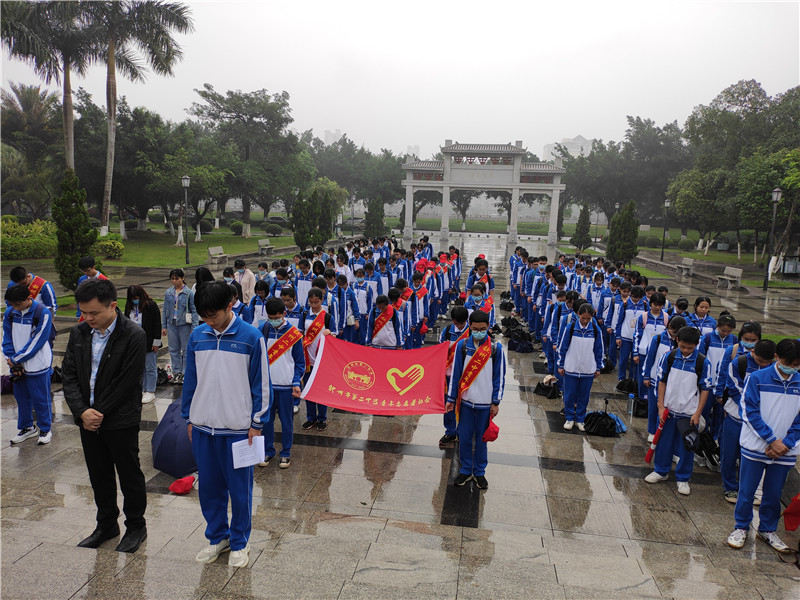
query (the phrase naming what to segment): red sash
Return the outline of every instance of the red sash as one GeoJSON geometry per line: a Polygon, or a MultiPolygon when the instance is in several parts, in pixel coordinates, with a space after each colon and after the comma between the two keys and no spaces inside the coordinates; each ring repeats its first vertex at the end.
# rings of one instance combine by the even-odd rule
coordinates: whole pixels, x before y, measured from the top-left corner
{"type": "Polygon", "coordinates": [[[306,372],[311,370],[310,356],[308,352],[308,348],[313,342],[320,332],[324,330],[324,325],[326,312],[323,309],[316,317],[309,328],[307,328],[303,339],[303,345],[306,363],[306,372]]]}
{"type": "Polygon", "coordinates": [[[492,353],[492,342],[488,334],[484,341],[476,350],[468,366],[464,369],[459,383],[455,409],[456,413],[456,419],[459,420],[460,407],[461,399],[463,395],[477,378],[481,371],[487,365],[492,353]]]}
{"type": "Polygon", "coordinates": [[[386,324],[386,323],[390,321],[394,313],[394,308],[390,305],[376,318],[373,329],[373,339],[386,324]]]}
{"type": "Polygon", "coordinates": [[[451,344],[448,350],[447,360],[446,365],[446,369],[449,369],[453,363],[455,354],[455,349],[459,342],[465,339],[470,335],[470,330],[468,326],[465,330],[455,342],[456,343],[451,344]]]}
{"type": "Polygon", "coordinates": [[[291,325],[287,332],[282,335],[268,350],[268,360],[269,364],[273,364],[276,361],[298,341],[303,338],[303,334],[296,328],[291,325]]]}
{"type": "Polygon", "coordinates": [[[489,296],[485,299],[484,306],[479,309],[483,312],[488,313],[486,314],[490,313],[493,307],[493,300],[492,296],[489,296]]]}
{"type": "Polygon", "coordinates": [[[413,290],[409,287],[407,287],[401,296],[400,300],[406,301],[410,298],[413,293],[413,290]]]}
{"type": "Polygon", "coordinates": [[[423,285],[420,289],[416,291],[416,294],[419,300],[422,300],[423,298],[428,292],[427,288],[423,285]]]}
{"type": "Polygon", "coordinates": [[[478,282],[489,285],[488,284],[489,280],[488,275],[488,273],[486,273],[478,282]]]}
{"type": "Polygon", "coordinates": [[[36,276],[28,287],[30,296],[30,298],[35,300],[38,294],[41,290],[46,282],[42,277],[36,276]]]}

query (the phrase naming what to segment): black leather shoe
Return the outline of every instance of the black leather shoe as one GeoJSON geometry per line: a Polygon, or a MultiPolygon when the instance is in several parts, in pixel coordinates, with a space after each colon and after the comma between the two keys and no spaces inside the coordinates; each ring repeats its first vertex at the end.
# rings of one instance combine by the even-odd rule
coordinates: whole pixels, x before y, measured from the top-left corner
{"type": "Polygon", "coordinates": [[[91,548],[98,548],[101,544],[110,539],[118,536],[120,533],[119,527],[114,527],[116,528],[103,530],[99,528],[97,528],[86,538],[77,544],[78,547],[91,548]]]}
{"type": "Polygon", "coordinates": [[[147,538],[147,531],[145,526],[137,530],[127,530],[115,550],[116,552],[134,553],[147,538]]]}

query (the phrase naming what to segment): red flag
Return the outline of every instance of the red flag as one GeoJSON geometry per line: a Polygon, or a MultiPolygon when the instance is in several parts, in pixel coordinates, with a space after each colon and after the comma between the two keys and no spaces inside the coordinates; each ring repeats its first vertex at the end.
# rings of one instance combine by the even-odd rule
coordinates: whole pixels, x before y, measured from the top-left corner
{"type": "Polygon", "coordinates": [[[783,513],[784,521],[784,526],[787,531],[795,531],[800,525],[800,493],[799,495],[794,496],[783,513]]]}
{"type": "Polygon", "coordinates": [[[397,351],[365,347],[327,336],[320,341],[314,369],[300,397],[320,404],[353,412],[384,415],[423,414],[444,413],[445,372],[448,348],[447,343],[421,349],[397,351]]]}
{"type": "Polygon", "coordinates": [[[646,453],[645,462],[649,464],[654,454],[655,450],[660,438],[664,425],[666,421],[669,417],[669,411],[665,409],[664,414],[658,425],[656,433],[654,434],[654,438],[649,448],[646,453]]]}

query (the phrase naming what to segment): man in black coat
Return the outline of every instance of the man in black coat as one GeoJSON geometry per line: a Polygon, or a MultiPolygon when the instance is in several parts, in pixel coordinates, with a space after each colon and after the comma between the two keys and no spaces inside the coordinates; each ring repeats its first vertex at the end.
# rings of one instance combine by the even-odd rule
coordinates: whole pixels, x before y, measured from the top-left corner
{"type": "Polygon", "coordinates": [[[146,341],[143,329],[123,315],[117,307],[117,290],[110,280],[89,279],[79,286],[74,295],[85,321],[75,325],[71,331],[62,367],[64,395],[80,431],[81,440],[97,507],[97,526],[91,535],[79,543],[80,547],[98,548],[104,541],[119,536],[117,496],[115,468],[123,495],[126,532],[115,550],[122,552],[135,552],[147,536],[145,520],[146,498],[145,479],[140,467],[138,438],[142,403],[142,379],[145,363],[146,341]]]}

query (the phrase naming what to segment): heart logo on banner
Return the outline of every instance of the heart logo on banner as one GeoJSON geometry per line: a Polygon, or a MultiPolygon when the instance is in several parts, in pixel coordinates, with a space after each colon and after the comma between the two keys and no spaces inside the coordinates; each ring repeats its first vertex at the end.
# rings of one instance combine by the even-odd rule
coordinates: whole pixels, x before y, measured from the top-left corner
{"type": "Polygon", "coordinates": [[[396,368],[388,369],[386,376],[388,381],[395,390],[402,396],[422,380],[424,373],[424,369],[421,364],[416,364],[409,367],[404,373],[396,368]]]}

